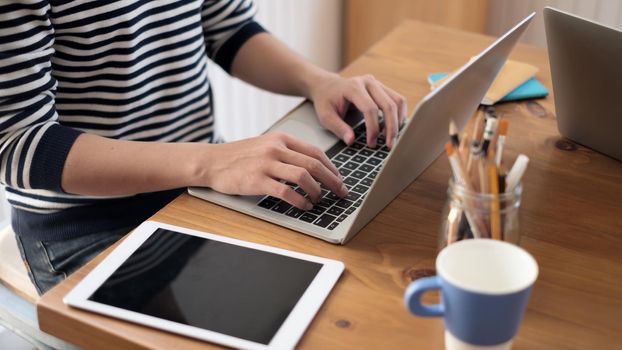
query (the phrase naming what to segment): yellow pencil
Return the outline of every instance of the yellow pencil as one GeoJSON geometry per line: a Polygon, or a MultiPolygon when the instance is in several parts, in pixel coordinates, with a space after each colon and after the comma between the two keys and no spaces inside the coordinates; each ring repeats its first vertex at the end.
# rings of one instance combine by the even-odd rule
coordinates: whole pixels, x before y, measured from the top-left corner
{"type": "Polygon", "coordinates": [[[500,212],[499,189],[499,185],[498,170],[495,163],[495,151],[491,150],[488,161],[490,187],[491,199],[491,234],[493,239],[501,240],[501,223],[500,212]]]}

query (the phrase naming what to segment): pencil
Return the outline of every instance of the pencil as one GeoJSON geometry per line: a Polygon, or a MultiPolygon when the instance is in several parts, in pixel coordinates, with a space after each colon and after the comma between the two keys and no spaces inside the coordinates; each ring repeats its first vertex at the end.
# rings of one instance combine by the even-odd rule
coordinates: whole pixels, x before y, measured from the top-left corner
{"type": "Polygon", "coordinates": [[[449,133],[450,139],[454,147],[457,148],[460,146],[460,140],[458,134],[458,129],[454,121],[452,119],[450,122],[449,129],[449,133]]]}
{"type": "MultiPolygon", "coordinates": [[[[447,155],[449,159],[451,168],[453,172],[455,179],[457,183],[462,185],[469,191],[473,191],[473,187],[471,183],[469,178],[467,178],[460,160],[455,153],[451,142],[447,142],[445,146],[447,155]]],[[[474,219],[465,208],[465,215],[473,233],[476,238],[481,238],[485,236],[481,235],[485,232],[485,225],[481,225],[481,222],[474,219]]],[[[469,203],[464,204],[468,207],[469,203]]]]}
{"type": "MultiPolygon", "coordinates": [[[[498,144],[499,134],[499,126],[501,122],[504,119],[499,118],[497,121],[497,122],[493,135],[491,139],[490,144],[488,148],[491,149],[495,150],[495,155],[496,153],[498,144]]],[[[492,160],[495,161],[495,159],[492,160]]]]}
{"type": "MultiPolygon", "coordinates": [[[[507,203],[505,201],[501,201],[501,197],[499,197],[500,213],[500,219],[501,235],[503,240],[506,240],[507,238],[505,234],[505,230],[506,222],[505,224],[506,217],[504,217],[502,213],[506,210],[507,203]]],[[[497,168],[498,172],[498,178],[499,194],[501,195],[506,193],[505,189],[506,185],[506,174],[502,173],[501,169],[497,168]]]]}
{"type": "MultiPolygon", "coordinates": [[[[479,144],[475,139],[475,135],[472,135],[473,137],[471,145],[470,145],[467,159],[466,164],[466,172],[468,176],[472,179],[474,179],[474,168],[473,164],[478,152],[479,152],[479,144]]],[[[475,185],[479,185],[476,180],[471,180],[473,181],[475,185]]]]}
{"type": "Polygon", "coordinates": [[[466,189],[472,190],[471,182],[467,177],[465,173],[462,165],[460,160],[455,152],[451,142],[447,142],[445,146],[447,155],[449,159],[451,168],[453,172],[456,182],[463,185],[466,189]]]}
{"type": "Polygon", "coordinates": [[[456,207],[452,207],[448,215],[448,227],[447,244],[455,243],[458,239],[459,228],[460,224],[460,220],[462,216],[462,210],[456,207]]]}
{"type": "MultiPolygon", "coordinates": [[[[460,220],[462,216],[462,210],[455,207],[450,210],[448,217],[448,227],[447,244],[455,243],[458,239],[460,220]]],[[[461,160],[461,144],[460,139],[458,135],[458,129],[454,121],[451,119],[449,126],[449,135],[451,144],[456,148],[458,152],[457,156],[460,164],[461,160]]],[[[465,141],[464,137],[462,141],[465,141]]]]}
{"type": "MultiPolygon", "coordinates": [[[[458,151],[460,154],[463,161],[466,160],[468,161],[470,151],[469,148],[469,138],[468,133],[469,132],[465,131],[462,133],[462,137],[459,139],[460,143],[458,151]]],[[[467,175],[469,175],[468,173],[467,171],[467,175]]]]}
{"type": "Polygon", "coordinates": [[[501,228],[500,209],[499,194],[498,171],[496,166],[494,162],[494,149],[489,158],[488,164],[490,185],[491,201],[491,235],[493,239],[501,240],[501,228]]]}
{"type": "MultiPolygon", "coordinates": [[[[450,166],[454,175],[455,180],[457,184],[461,184],[468,188],[470,181],[466,177],[462,168],[460,158],[455,154],[452,143],[450,140],[445,147],[450,162],[450,166]]],[[[447,227],[447,244],[451,244],[457,240],[459,227],[459,219],[462,214],[458,208],[452,208],[449,213],[447,220],[448,220],[447,227]]]]}
{"type": "Polygon", "coordinates": [[[488,193],[489,191],[489,187],[487,168],[487,162],[486,157],[484,152],[479,152],[481,153],[477,156],[479,179],[479,183],[480,189],[479,187],[480,192],[484,193],[488,193]]]}
{"type": "MultiPolygon", "coordinates": [[[[498,179],[499,177],[499,193],[505,193],[506,191],[506,174],[499,172],[498,179]]],[[[500,171],[500,169],[497,170],[500,171]]]]}
{"type": "Polygon", "coordinates": [[[457,242],[466,238],[470,239],[474,238],[474,235],[467,218],[466,219],[466,215],[463,211],[458,230],[458,233],[457,242]]]}
{"type": "Polygon", "coordinates": [[[501,119],[499,123],[498,130],[498,138],[496,148],[496,157],[495,162],[499,168],[500,164],[501,166],[502,158],[502,154],[509,125],[509,121],[505,119],[501,119]]]}

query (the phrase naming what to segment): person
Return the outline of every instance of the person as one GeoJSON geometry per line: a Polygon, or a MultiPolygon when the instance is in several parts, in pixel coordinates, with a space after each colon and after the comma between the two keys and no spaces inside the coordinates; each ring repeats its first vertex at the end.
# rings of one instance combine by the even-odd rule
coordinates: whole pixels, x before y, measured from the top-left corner
{"type": "Polygon", "coordinates": [[[313,101],[320,123],[350,145],[355,134],[341,118],[351,103],[364,113],[368,145],[373,148],[380,132],[386,135],[388,148],[394,144],[399,126],[406,117],[406,99],[369,75],[346,78],[324,70],[298,56],[253,20],[257,8],[251,0],[107,1],[61,1],[19,0],[0,3],[0,178],[12,207],[11,220],[21,253],[37,291],[42,294],[180,194],[186,186],[205,186],[227,194],[276,196],[301,209],[310,209],[321,193],[318,181],[342,197],[348,193],[335,167],[321,150],[283,133],[272,133],[231,143],[216,143],[214,137],[211,88],[206,70],[209,58],[235,77],[275,93],[303,96],[313,101]],[[279,180],[297,183],[309,194],[306,199],[279,180]],[[385,130],[379,130],[378,111],[385,116],[385,130]]]}

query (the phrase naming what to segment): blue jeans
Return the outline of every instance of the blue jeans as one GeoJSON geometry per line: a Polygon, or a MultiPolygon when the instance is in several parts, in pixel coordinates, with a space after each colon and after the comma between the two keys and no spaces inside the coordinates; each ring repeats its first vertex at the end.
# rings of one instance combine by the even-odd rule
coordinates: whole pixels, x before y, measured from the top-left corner
{"type": "Polygon", "coordinates": [[[22,259],[25,263],[30,277],[37,291],[41,295],[62,281],[97,255],[133,229],[134,228],[125,228],[117,230],[94,233],[66,240],[42,241],[23,236],[15,235],[22,259]]]}

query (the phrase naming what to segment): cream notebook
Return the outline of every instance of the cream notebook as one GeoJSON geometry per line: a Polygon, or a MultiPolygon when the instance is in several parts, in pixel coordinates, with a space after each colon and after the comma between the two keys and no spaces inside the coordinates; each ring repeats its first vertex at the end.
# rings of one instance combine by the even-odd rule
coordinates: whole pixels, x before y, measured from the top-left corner
{"type": "MultiPolygon", "coordinates": [[[[529,64],[512,60],[508,60],[504,65],[480,104],[487,105],[493,105],[516,88],[531,78],[534,77],[538,70],[538,68],[529,64]]],[[[432,89],[436,88],[445,82],[449,76],[448,76],[432,84],[432,89]]]]}

